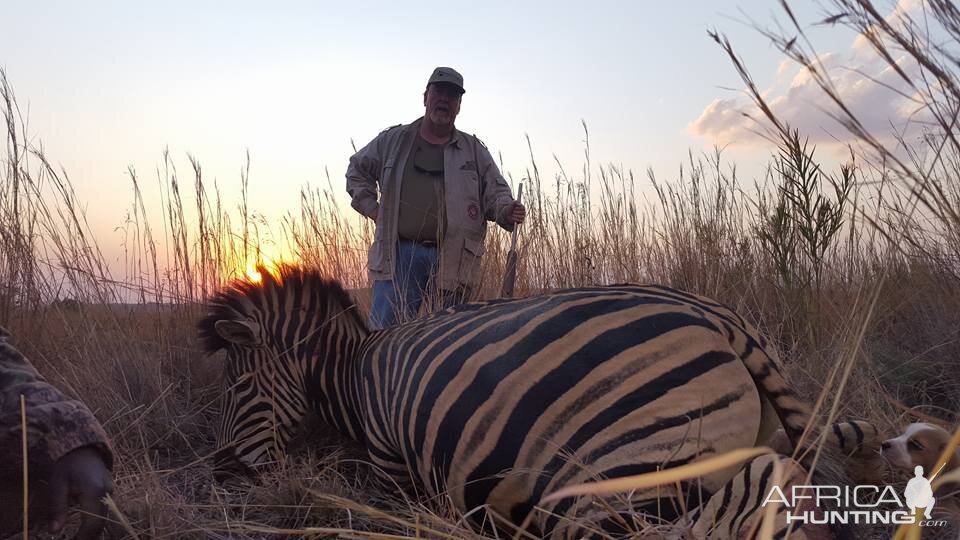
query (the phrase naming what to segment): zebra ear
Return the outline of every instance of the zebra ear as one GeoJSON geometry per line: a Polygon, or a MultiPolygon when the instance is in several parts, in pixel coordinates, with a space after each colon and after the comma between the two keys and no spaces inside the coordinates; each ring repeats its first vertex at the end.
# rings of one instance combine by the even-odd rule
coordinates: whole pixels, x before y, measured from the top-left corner
{"type": "Polygon", "coordinates": [[[259,331],[259,325],[253,322],[222,319],[215,322],[214,328],[217,334],[225,340],[231,343],[244,346],[256,346],[260,344],[259,331]]]}

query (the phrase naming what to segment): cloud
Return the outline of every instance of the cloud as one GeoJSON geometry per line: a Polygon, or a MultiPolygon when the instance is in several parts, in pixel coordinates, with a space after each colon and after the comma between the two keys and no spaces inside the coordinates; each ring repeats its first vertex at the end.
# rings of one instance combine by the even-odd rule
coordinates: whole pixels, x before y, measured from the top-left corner
{"type": "MultiPolygon", "coordinates": [[[[919,13],[922,9],[922,0],[899,0],[897,4],[885,19],[888,24],[896,24],[901,18],[909,18],[912,13],[919,13]]],[[[867,38],[862,33],[854,40],[852,48],[855,54],[872,53],[872,46],[867,38]]]]}
{"type": "Polygon", "coordinates": [[[701,135],[713,138],[717,143],[722,144],[733,142],[740,138],[753,139],[753,134],[747,132],[752,126],[754,122],[744,116],[749,113],[740,100],[730,99],[714,99],[701,114],[699,118],[690,126],[690,130],[696,135],[701,135]]]}
{"type": "MultiPolygon", "coordinates": [[[[837,95],[872,136],[883,139],[891,137],[896,130],[916,129],[916,104],[903,96],[913,93],[895,70],[865,48],[870,46],[859,35],[847,52],[822,54],[819,59],[830,76],[837,95]]],[[[778,67],[774,84],[761,94],[779,120],[798,130],[816,144],[833,144],[851,140],[852,136],[829,112],[838,110],[832,100],[824,93],[808,71],[792,64],[781,62],[778,67]]],[[[718,145],[764,145],[764,139],[757,134],[770,125],[760,110],[745,96],[712,101],[687,128],[689,133],[705,138],[718,145]]],[[[919,0],[901,0],[890,16],[894,18],[916,8],[919,0]]],[[[911,77],[917,74],[917,68],[903,57],[897,64],[911,77]]]]}
{"type": "Polygon", "coordinates": [[[793,66],[793,63],[788,59],[783,59],[779,64],[777,74],[778,79],[782,78],[793,66]]]}

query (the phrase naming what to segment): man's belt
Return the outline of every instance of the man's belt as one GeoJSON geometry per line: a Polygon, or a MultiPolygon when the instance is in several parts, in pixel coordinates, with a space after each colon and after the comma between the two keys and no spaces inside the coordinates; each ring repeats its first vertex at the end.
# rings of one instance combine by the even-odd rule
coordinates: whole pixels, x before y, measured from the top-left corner
{"type": "Polygon", "coordinates": [[[422,240],[405,238],[401,237],[400,240],[403,241],[415,243],[422,245],[426,247],[438,247],[438,241],[434,240],[422,240]]]}

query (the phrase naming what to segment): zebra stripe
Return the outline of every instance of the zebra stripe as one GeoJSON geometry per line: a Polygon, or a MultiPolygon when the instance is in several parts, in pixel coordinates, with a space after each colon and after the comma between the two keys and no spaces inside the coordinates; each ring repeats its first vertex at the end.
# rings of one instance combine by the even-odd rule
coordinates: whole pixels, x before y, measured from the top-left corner
{"type": "MultiPolygon", "coordinates": [[[[713,300],[661,286],[622,285],[573,289],[530,298],[468,304],[381,332],[369,333],[349,297],[337,283],[298,269],[286,269],[278,278],[265,273],[262,285],[239,284],[216,295],[199,329],[209,351],[227,349],[225,400],[218,441],[220,465],[232,459],[250,468],[279,455],[308,408],[342,432],[365,443],[372,461],[400,482],[420,484],[432,494],[446,493],[465,512],[484,505],[496,515],[519,524],[536,508],[535,531],[560,536],[565,522],[586,510],[589,501],[564,500],[538,508],[542,496],[567,484],[652,471],[764,441],[769,423],[761,399],[767,399],[792,440],[805,429],[810,410],[790,390],[777,365],[776,357],[745,319],[713,300]]],[[[719,471],[698,482],[707,497],[724,485],[736,471],[719,471]]],[[[639,504],[657,500],[655,491],[636,495],[639,504]]]]}
{"type": "MultiPolygon", "coordinates": [[[[785,471],[794,471],[779,484],[784,493],[789,493],[792,484],[833,486],[844,485],[880,485],[882,481],[878,473],[884,469],[879,452],[881,437],[875,425],[864,421],[844,421],[832,425],[825,433],[824,452],[811,479],[806,476],[814,454],[811,447],[796,452],[800,462],[782,455],[766,455],[752,461],[705,504],[690,514],[688,522],[693,524],[689,533],[695,538],[753,538],[759,530],[759,521],[763,519],[759,506],[770,491],[767,474],[763,472],[757,480],[758,471],[768,471],[774,460],[780,460],[785,471]]],[[[821,525],[801,525],[794,523],[793,529],[789,531],[791,538],[843,536],[846,532],[821,525]]],[[[776,516],[774,538],[784,538],[788,532],[785,507],[780,507],[776,516]]],[[[794,512],[831,510],[814,508],[808,502],[806,510],[793,509],[794,512]]],[[[784,439],[782,429],[775,438],[784,439]]],[[[813,445],[819,444],[814,436],[813,445]]],[[[778,441],[772,447],[779,447],[778,441]]]]}

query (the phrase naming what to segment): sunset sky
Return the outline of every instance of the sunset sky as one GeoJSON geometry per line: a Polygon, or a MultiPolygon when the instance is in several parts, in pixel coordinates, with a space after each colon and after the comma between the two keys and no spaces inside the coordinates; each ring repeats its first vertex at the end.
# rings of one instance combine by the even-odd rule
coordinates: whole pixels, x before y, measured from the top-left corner
{"type": "MultiPolygon", "coordinates": [[[[340,192],[353,138],[359,148],[386,126],[412,121],[422,113],[422,91],[434,66],[449,65],[463,73],[467,90],[457,125],[480,136],[517,179],[530,163],[524,135],[529,134],[544,178],[552,178],[557,169],[552,156],[556,154],[568,172],[579,176],[583,162],[583,119],[588,125],[594,164],[620,164],[644,179],[649,166],[663,179],[672,178],[687,154],[729,144],[727,155],[752,182],[771,150],[749,134],[749,124],[739,113],[746,102],[738,91],[743,86],[722,50],[706,34],[712,27],[727,34],[778,111],[804,129],[830,155],[833,137],[844,138],[844,132],[817,110],[818,95],[810,82],[746,22],[749,17],[768,26],[783,15],[772,1],[599,2],[485,2],[481,3],[359,2],[234,2],[229,4],[184,2],[13,2],[3,8],[0,60],[27,119],[34,142],[68,172],[81,198],[88,201],[88,217],[108,254],[133,197],[126,168],[132,164],[144,180],[149,203],[163,149],[170,148],[182,177],[189,178],[188,152],[201,161],[207,181],[216,179],[228,206],[239,191],[239,172],[248,148],[252,159],[250,189],[253,206],[271,217],[297,209],[299,188],[305,184],[326,185],[325,169],[340,192]]],[[[840,88],[878,130],[910,114],[894,97],[863,88],[862,78],[847,70],[840,75],[840,88]]],[[[810,27],[810,37],[831,65],[869,70],[874,63],[854,34],[842,28],[810,27]]],[[[797,15],[805,25],[824,19],[830,12],[810,2],[796,2],[797,15]]]]}

